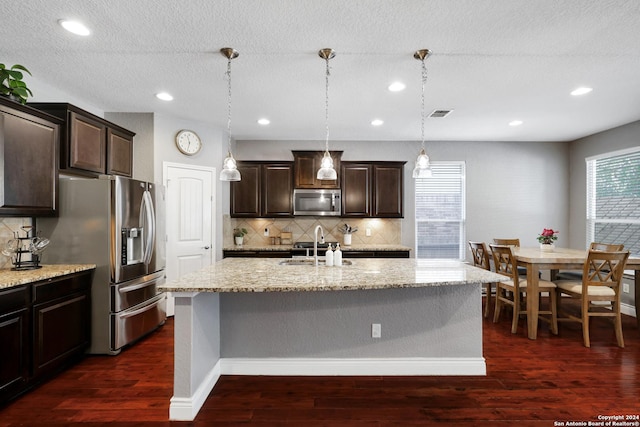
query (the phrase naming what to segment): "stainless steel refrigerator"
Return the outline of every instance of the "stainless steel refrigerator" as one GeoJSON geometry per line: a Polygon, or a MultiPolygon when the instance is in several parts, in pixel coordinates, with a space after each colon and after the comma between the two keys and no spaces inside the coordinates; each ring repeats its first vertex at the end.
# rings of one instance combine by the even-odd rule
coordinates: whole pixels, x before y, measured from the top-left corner
{"type": "Polygon", "coordinates": [[[156,289],[165,281],[164,218],[158,211],[164,208],[162,188],[150,183],[117,176],[104,176],[99,179],[60,178],[59,191],[59,218],[40,218],[37,222],[38,233],[50,239],[51,243],[42,256],[43,264],[70,263],[92,263],[97,265],[92,284],[92,341],[89,352],[95,354],[118,354],[122,348],[154,330],[166,321],[166,296],[156,289]]]}

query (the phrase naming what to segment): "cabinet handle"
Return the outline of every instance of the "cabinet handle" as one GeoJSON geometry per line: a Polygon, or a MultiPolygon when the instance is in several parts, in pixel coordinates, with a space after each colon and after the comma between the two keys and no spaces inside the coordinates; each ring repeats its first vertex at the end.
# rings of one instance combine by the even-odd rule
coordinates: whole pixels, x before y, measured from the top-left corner
{"type": "Polygon", "coordinates": [[[210,246],[205,246],[202,248],[206,250],[210,249],[210,246]]]}

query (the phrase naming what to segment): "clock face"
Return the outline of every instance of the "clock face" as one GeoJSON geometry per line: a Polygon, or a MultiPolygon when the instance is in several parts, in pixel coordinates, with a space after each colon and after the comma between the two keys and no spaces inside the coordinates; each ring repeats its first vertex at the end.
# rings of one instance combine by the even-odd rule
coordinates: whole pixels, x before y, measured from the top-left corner
{"type": "Polygon", "coordinates": [[[195,132],[188,130],[182,130],[177,133],[176,138],[176,145],[179,150],[184,154],[189,155],[193,155],[199,152],[202,147],[202,143],[200,138],[195,132]]]}

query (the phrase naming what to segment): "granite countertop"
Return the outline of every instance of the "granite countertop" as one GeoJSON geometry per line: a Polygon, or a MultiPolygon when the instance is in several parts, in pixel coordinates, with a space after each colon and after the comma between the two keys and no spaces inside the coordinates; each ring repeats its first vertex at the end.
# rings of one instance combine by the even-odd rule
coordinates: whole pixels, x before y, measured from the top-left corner
{"type": "Polygon", "coordinates": [[[226,258],[196,272],[185,275],[179,280],[166,283],[159,288],[161,291],[180,292],[281,292],[357,290],[458,285],[493,282],[501,280],[503,276],[458,261],[444,260],[393,259],[373,258],[349,260],[353,264],[340,267],[333,267],[306,265],[279,265],[284,260],[275,258],[226,258]]]}
{"type": "MultiPolygon", "coordinates": [[[[343,252],[350,251],[411,251],[411,247],[395,244],[355,244],[348,246],[343,246],[341,243],[340,247],[343,252]]],[[[263,245],[259,246],[245,245],[239,246],[235,245],[222,248],[225,251],[289,251],[293,249],[302,250],[302,248],[294,248],[293,245],[263,245]]],[[[311,253],[314,248],[310,248],[311,253]]],[[[335,242],[328,242],[333,244],[335,242]]]]}
{"type": "Polygon", "coordinates": [[[12,287],[39,281],[97,268],[95,264],[60,264],[58,265],[43,265],[42,268],[30,270],[18,271],[13,271],[10,269],[0,269],[0,289],[7,289],[12,287]]]}

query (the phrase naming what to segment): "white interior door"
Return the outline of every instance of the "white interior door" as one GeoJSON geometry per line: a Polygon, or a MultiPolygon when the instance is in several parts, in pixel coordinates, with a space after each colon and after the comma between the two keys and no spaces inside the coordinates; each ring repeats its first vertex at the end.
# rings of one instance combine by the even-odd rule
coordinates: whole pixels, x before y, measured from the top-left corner
{"type": "MultiPolygon", "coordinates": [[[[214,202],[215,190],[214,182],[215,168],[177,164],[164,162],[164,181],[166,188],[166,219],[167,240],[166,245],[167,265],[166,269],[167,281],[175,280],[190,272],[198,270],[212,263],[213,259],[214,202]]],[[[167,305],[167,315],[174,315],[174,299],[168,294],[167,305]]]]}

